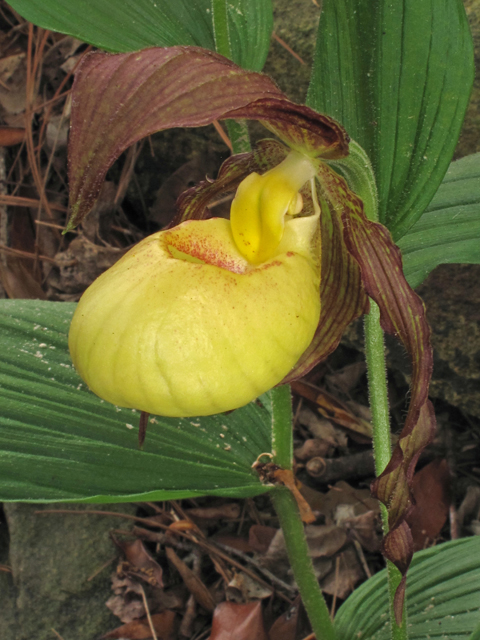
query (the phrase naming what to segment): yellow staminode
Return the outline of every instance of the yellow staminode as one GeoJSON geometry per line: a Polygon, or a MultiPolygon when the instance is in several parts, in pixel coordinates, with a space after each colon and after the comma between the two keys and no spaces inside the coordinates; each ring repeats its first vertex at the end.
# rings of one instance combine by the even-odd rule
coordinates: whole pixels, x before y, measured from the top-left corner
{"type": "Polygon", "coordinates": [[[81,298],[71,324],[69,346],[75,367],[92,391],[113,404],[162,415],[182,417],[213,414],[242,406],[277,384],[285,377],[311,342],[319,320],[320,244],[317,215],[287,219],[281,239],[261,264],[253,264],[238,250],[229,220],[188,221],[173,229],[159,232],[142,241],[92,284],[81,298]]]}
{"type": "Polygon", "coordinates": [[[297,152],[291,152],[281,164],[262,175],[252,172],[240,185],[232,204],[230,218],[234,240],[240,252],[250,263],[257,264],[265,261],[273,255],[283,236],[286,216],[299,214],[303,205],[300,189],[315,175],[315,168],[307,157],[297,152]]]}

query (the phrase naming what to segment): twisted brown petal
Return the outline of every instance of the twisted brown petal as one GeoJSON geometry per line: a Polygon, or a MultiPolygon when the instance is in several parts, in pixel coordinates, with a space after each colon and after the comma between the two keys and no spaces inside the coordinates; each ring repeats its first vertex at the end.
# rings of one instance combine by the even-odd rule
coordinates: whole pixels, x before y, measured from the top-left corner
{"type": "Polygon", "coordinates": [[[282,384],[291,382],[305,375],[319,362],[323,360],[336,349],[347,326],[368,310],[368,300],[362,285],[360,270],[356,261],[347,250],[343,237],[343,222],[330,207],[325,199],[321,204],[322,213],[320,218],[322,245],[322,258],[320,295],[321,301],[321,312],[319,324],[312,342],[294,368],[282,382],[282,384]]]}
{"type": "MultiPolygon", "coordinates": [[[[325,165],[321,165],[319,178],[325,196],[343,219],[345,242],[348,250],[358,263],[366,292],[380,307],[382,329],[398,337],[409,354],[412,364],[411,397],[406,421],[388,466],[372,485],[373,493],[387,506],[389,517],[389,532],[384,541],[384,555],[397,566],[404,576],[410,563],[413,550],[412,537],[405,519],[413,503],[411,484],[416,463],[423,448],[432,440],[435,428],[435,419],[432,406],[428,399],[428,389],[431,376],[433,360],[429,330],[422,301],[405,280],[400,251],[394,244],[387,229],[381,225],[370,221],[365,216],[361,200],[350,191],[344,180],[325,165]]],[[[397,592],[395,602],[397,621],[401,621],[405,583],[404,579],[397,592]]]]}
{"type": "Polygon", "coordinates": [[[71,135],[69,145],[69,171],[71,215],[68,228],[72,228],[88,213],[97,197],[107,170],[124,150],[133,143],[157,131],[175,127],[195,127],[209,124],[218,119],[233,118],[259,119],[291,146],[300,146],[314,155],[329,157],[342,157],[348,153],[348,138],[340,125],[306,107],[297,105],[288,100],[268,76],[242,69],[227,59],[215,53],[195,47],[178,47],[152,48],[138,52],[112,55],[97,51],[85,56],[76,74],[72,96],[71,135]]]}

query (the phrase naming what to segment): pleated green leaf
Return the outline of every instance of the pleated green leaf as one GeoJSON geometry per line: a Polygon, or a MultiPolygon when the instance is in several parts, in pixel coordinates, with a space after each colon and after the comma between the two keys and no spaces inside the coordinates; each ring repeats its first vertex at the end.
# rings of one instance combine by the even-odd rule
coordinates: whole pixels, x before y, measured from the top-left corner
{"type": "Polygon", "coordinates": [[[378,188],[380,221],[388,227],[396,241],[401,238],[419,218],[438,188],[451,161],[469,99],[474,72],[472,39],[461,0],[371,0],[324,0],[318,35],[313,74],[308,96],[308,105],[337,119],[365,150],[373,163],[378,188]]]}
{"type": "Polygon", "coordinates": [[[422,217],[397,244],[402,249],[404,272],[411,287],[417,287],[437,265],[448,263],[469,263],[480,264],[480,152],[452,163],[439,189],[422,217]]]}
{"type": "MultiPolygon", "coordinates": [[[[480,536],[445,543],[415,554],[407,578],[408,631],[410,640],[440,639],[445,640],[468,640],[480,622],[480,536]]],[[[391,636],[388,612],[388,592],[386,571],[383,570],[368,580],[353,593],[340,608],[335,619],[335,625],[339,640],[389,640],[391,636]]]]}
{"type": "Polygon", "coordinates": [[[67,333],[75,304],[21,300],[0,301],[0,475],[0,501],[49,502],[53,501],[122,502],[135,500],[161,500],[204,495],[232,496],[239,497],[259,494],[267,490],[251,467],[261,453],[271,451],[271,414],[262,406],[252,403],[232,413],[200,418],[178,419],[151,416],[143,451],[138,449],[137,430],[140,413],[130,409],[121,409],[107,403],[88,391],[72,367],[67,348],[67,333]]]}
{"type": "MultiPolygon", "coordinates": [[[[196,45],[215,51],[210,0],[10,0],[9,4],[27,20],[45,28],[74,36],[107,51],[116,52],[129,52],[152,46],[196,45]]],[[[229,0],[227,7],[233,60],[242,67],[253,70],[262,70],[268,52],[273,25],[271,0],[229,0]]]]}

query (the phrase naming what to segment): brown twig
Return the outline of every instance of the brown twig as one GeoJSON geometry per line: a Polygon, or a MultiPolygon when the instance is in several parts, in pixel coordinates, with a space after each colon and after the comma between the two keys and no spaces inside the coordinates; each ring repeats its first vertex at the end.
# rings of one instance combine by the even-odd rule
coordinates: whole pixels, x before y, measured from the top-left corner
{"type": "MultiPolygon", "coordinates": [[[[35,224],[42,226],[44,226],[56,229],[63,231],[65,229],[65,225],[59,225],[54,223],[50,223],[45,221],[39,220],[35,220],[35,224]]],[[[74,230],[70,230],[69,233],[79,234],[78,233],[78,231],[74,230]]]]}
{"type": "Polygon", "coordinates": [[[192,635],[193,626],[196,616],[196,601],[192,593],[188,599],[185,608],[185,612],[182,619],[179,631],[180,636],[188,638],[192,635]]]}
{"type": "Polygon", "coordinates": [[[353,540],[353,544],[354,544],[357,555],[362,565],[364,571],[368,579],[369,578],[370,578],[372,574],[369,568],[361,545],[359,541],[357,540],[353,540]]]}
{"type": "MultiPolygon", "coordinates": [[[[4,204],[9,206],[30,207],[38,207],[40,203],[38,199],[8,195],[0,195],[0,204],[4,204]]],[[[55,210],[61,212],[66,212],[67,208],[62,205],[53,203],[49,203],[50,210],[55,210]]]]}
{"type": "Polygon", "coordinates": [[[338,588],[339,573],[340,563],[340,556],[336,556],[335,567],[335,588],[332,601],[330,612],[330,617],[333,622],[336,605],[338,588]]]}
{"type": "Polygon", "coordinates": [[[295,596],[296,594],[296,588],[284,582],[267,569],[259,565],[254,558],[251,558],[244,553],[227,545],[222,544],[216,541],[214,544],[222,549],[239,557],[245,562],[254,566],[256,570],[260,572],[264,575],[274,584],[295,596]]]}
{"type": "Polygon", "coordinates": [[[323,484],[327,484],[335,482],[339,480],[346,480],[350,478],[363,478],[375,475],[373,453],[370,450],[337,458],[329,458],[315,457],[310,459],[306,465],[306,470],[309,476],[318,482],[323,484]]]}
{"type": "MultiPolygon", "coordinates": [[[[40,199],[41,207],[43,205],[48,215],[52,220],[54,218],[45,195],[39,169],[36,158],[33,137],[32,123],[33,107],[36,84],[36,74],[39,67],[39,62],[49,34],[48,30],[44,32],[39,44],[35,48],[35,52],[33,52],[33,46],[34,28],[32,24],[29,24],[27,52],[26,102],[25,113],[26,144],[27,150],[27,154],[32,175],[40,199]]],[[[37,35],[43,30],[38,29],[37,35]]]]}
{"type": "Polygon", "coordinates": [[[143,586],[139,583],[138,584],[138,585],[141,591],[142,598],[148,621],[153,640],[158,640],[153,623],[150,612],[147,600],[143,586]]]}
{"type": "Polygon", "coordinates": [[[39,255],[21,250],[11,248],[0,244],[0,252],[4,252],[8,254],[14,255],[18,257],[27,259],[36,261],[35,260],[39,259],[53,264],[56,264],[55,260],[47,256],[39,255]]]}
{"type": "Polygon", "coordinates": [[[117,557],[116,555],[110,559],[106,562],[90,576],[87,578],[87,582],[91,581],[118,558],[117,557]]]}
{"type": "Polygon", "coordinates": [[[272,35],[275,40],[283,47],[296,59],[303,65],[305,65],[306,64],[304,60],[281,38],[274,32],[273,31],[272,35]]]}
{"type": "Polygon", "coordinates": [[[225,132],[223,128],[217,120],[213,120],[213,125],[222,140],[226,145],[229,149],[232,154],[233,152],[233,147],[231,142],[229,138],[225,132]]]}
{"type": "Polygon", "coordinates": [[[68,94],[71,93],[71,89],[67,90],[65,93],[61,94],[63,88],[75,72],[84,56],[91,51],[92,47],[90,44],[79,58],[74,66],[66,75],[57,88],[52,99],[47,102],[43,103],[42,107],[48,106],[48,108],[44,115],[42,125],[41,125],[38,138],[39,142],[39,146],[42,144],[46,126],[49,120],[51,111],[55,102],[59,100],[64,96],[67,97],[68,94]]]}

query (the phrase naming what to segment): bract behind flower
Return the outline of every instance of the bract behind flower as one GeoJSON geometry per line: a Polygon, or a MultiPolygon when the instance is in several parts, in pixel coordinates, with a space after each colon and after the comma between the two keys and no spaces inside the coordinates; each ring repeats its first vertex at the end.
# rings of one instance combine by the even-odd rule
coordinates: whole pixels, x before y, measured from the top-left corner
{"type": "Polygon", "coordinates": [[[313,337],[320,314],[319,289],[320,273],[318,216],[288,220],[281,242],[271,259],[257,266],[250,264],[236,248],[228,220],[189,221],[171,230],[159,232],[145,239],[91,285],[80,301],[70,328],[69,345],[75,368],[95,393],[113,404],[168,416],[209,415],[242,406],[281,381],[294,365],[313,337]]]}

